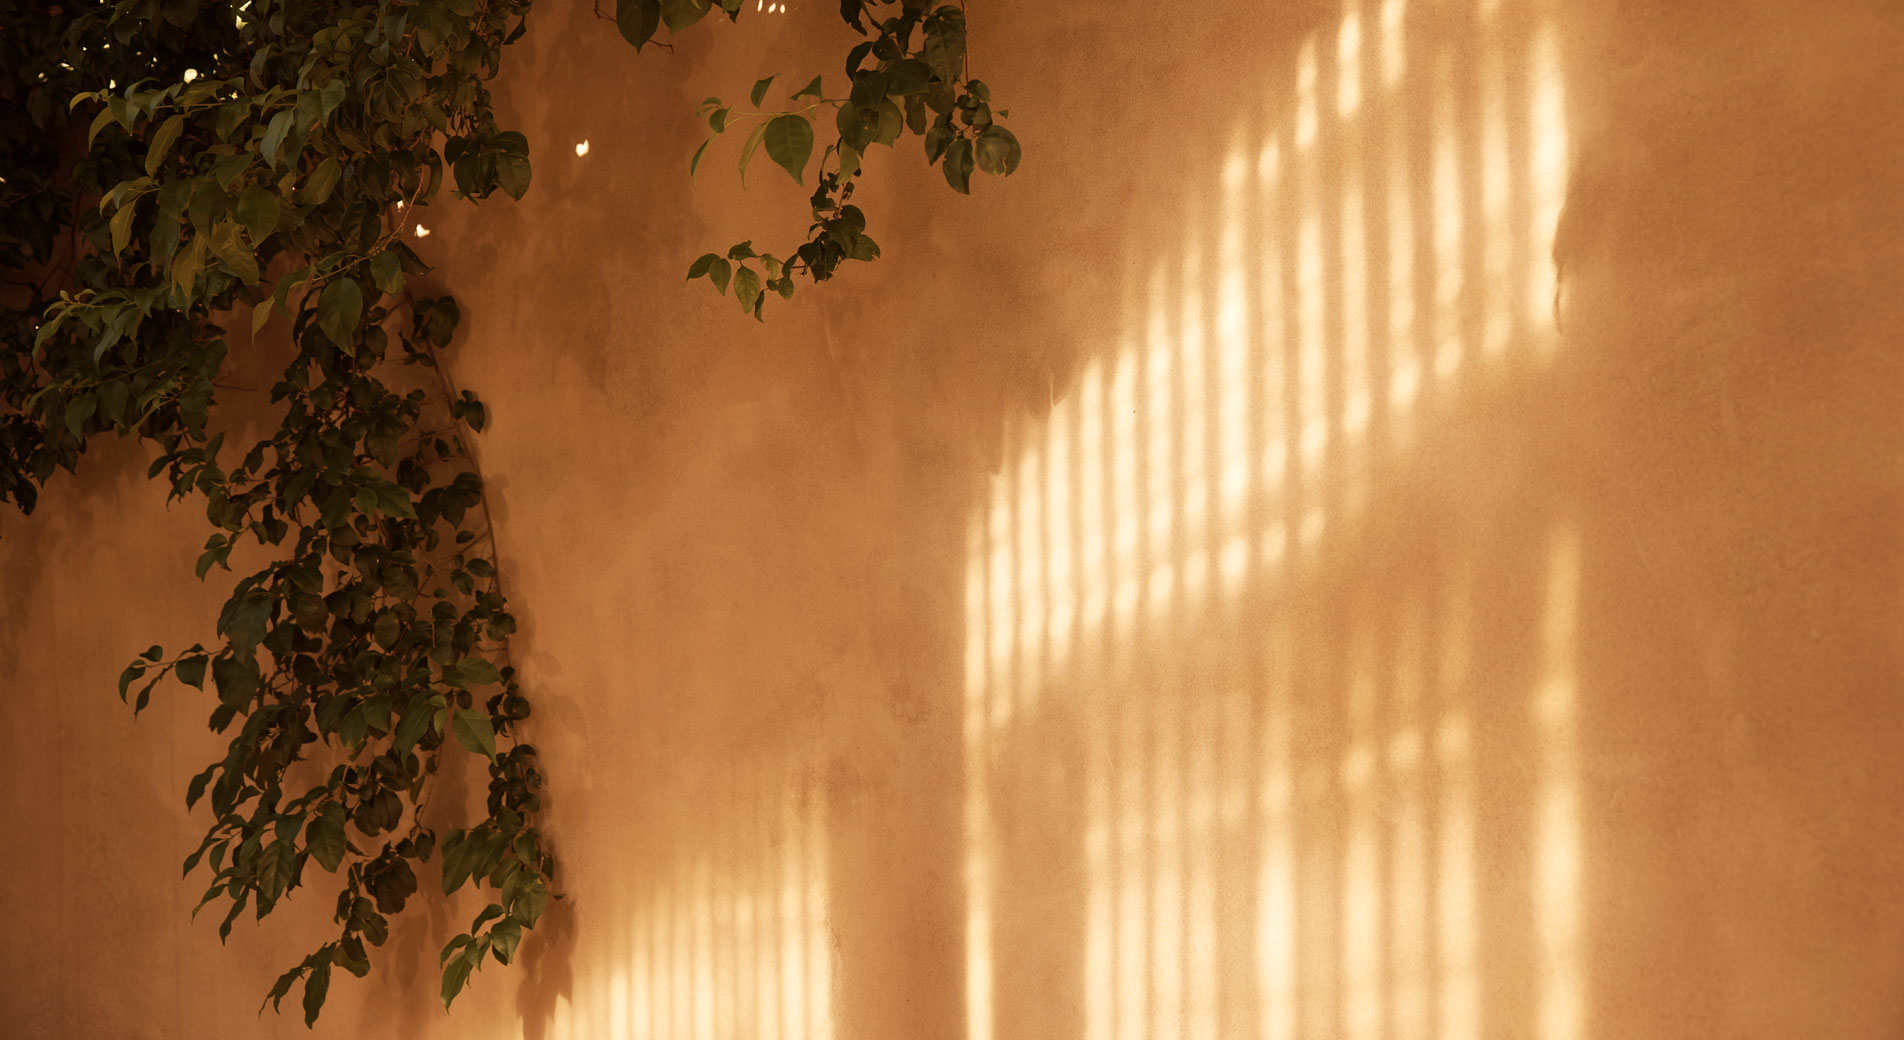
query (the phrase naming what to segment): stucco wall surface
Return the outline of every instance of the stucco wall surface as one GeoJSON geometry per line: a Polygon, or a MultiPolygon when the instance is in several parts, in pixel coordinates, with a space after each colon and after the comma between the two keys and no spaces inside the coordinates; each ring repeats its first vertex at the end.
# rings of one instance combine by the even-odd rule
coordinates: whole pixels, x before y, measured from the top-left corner
{"type": "MultiPolygon", "coordinates": [[[[955,198],[905,143],[859,194],[886,256],[749,320],[681,274],[693,256],[749,237],[770,248],[803,235],[804,191],[762,162],[743,192],[724,141],[690,181],[700,97],[738,97],[762,74],[831,75],[847,42],[829,5],[812,0],[637,57],[584,2],[539,7],[500,84],[505,120],[531,139],[535,184],[523,202],[429,206],[420,247],[466,314],[451,364],[494,416],[479,442],[548,791],[562,898],[508,971],[488,966],[448,1015],[435,1000],[436,950],[471,907],[426,907],[397,929],[372,979],[337,981],[315,1037],[904,1039],[1897,1037],[1904,1034],[1903,469],[1904,17],[1891,3],[1143,2],[971,4],[972,59],[1027,149],[1018,175],[955,198]]],[[[216,754],[206,697],[175,690],[135,723],[112,696],[117,670],[144,646],[206,638],[225,590],[188,578],[204,534],[189,505],[167,509],[135,449],[105,444],[29,518],[0,517],[0,1033],[10,1037],[283,1037],[304,1027],[255,1010],[272,979],[328,928],[316,891],[220,945],[176,868],[205,825],[182,808],[186,780],[216,754]]]]}

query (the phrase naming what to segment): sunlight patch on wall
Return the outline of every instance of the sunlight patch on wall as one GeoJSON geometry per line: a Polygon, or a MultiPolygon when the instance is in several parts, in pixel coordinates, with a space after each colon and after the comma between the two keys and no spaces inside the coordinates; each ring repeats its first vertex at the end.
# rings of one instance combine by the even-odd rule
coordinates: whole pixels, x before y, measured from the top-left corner
{"type": "Polygon", "coordinates": [[[1576,639],[1580,576],[1580,551],[1578,530],[1564,524],[1551,535],[1542,636],[1542,674],[1532,707],[1543,767],[1537,798],[1532,897],[1535,907],[1536,949],[1540,985],[1538,1029],[1541,1040],[1575,1040],[1582,1035],[1583,996],[1579,961],[1580,853],[1577,786],[1576,680],[1577,662],[1576,639]]]}
{"type": "MultiPolygon", "coordinates": [[[[1514,3],[1428,8],[1399,0],[1354,4],[1335,31],[1305,41],[1261,131],[1238,126],[1206,189],[1190,191],[1174,250],[1147,254],[1112,350],[1088,360],[1043,423],[1018,427],[968,535],[965,761],[967,1036],[982,1040],[1016,1035],[998,982],[1014,973],[1014,951],[997,947],[1000,885],[1019,875],[1027,807],[1013,804],[1010,755],[1068,725],[1079,747],[1080,1027],[1087,1040],[1319,1037],[1467,1040],[1481,1035],[1483,956],[1472,656],[1475,632],[1473,564],[1359,604],[1336,632],[1296,610],[1307,581],[1359,532],[1385,473],[1409,464],[1419,429],[1459,406],[1471,385],[1552,354],[1550,242],[1566,178],[1564,103],[1553,28],[1514,3]]],[[[1578,837],[1570,757],[1554,754],[1541,790],[1527,908],[1539,934],[1540,1036],[1568,1040],[1580,1035],[1578,837]]],[[[1572,615],[1549,614],[1541,706],[1570,672],[1572,615]]],[[[1571,708],[1535,712],[1548,746],[1572,748],[1571,708]]]]}
{"type": "Polygon", "coordinates": [[[611,923],[614,968],[600,987],[574,1002],[559,1001],[549,1032],[557,1040],[707,1040],[744,1036],[765,1040],[829,1040],[833,1036],[832,969],[827,934],[828,870],[823,805],[791,771],[763,769],[719,789],[700,792],[693,801],[707,812],[708,830],[642,869],[627,915],[611,923]]]}

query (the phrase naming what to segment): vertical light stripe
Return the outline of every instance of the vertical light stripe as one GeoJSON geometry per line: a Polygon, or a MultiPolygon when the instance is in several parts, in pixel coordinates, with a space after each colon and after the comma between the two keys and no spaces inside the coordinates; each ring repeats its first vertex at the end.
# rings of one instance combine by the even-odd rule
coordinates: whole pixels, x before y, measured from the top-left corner
{"type": "MultiPolygon", "coordinates": [[[[608,989],[606,1035],[611,1040],[628,1040],[631,1034],[630,1015],[630,964],[625,961],[610,976],[608,989]]],[[[625,958],[629,953],[626,928],[629,923],[625,917],[618,920],[618,927],[614,930],[615,948],[625,958]]]]}
{"type": "Polygon", "coordinates": [[[1209,355],[1206,346],[1206,276],[1203,243],[1195,233],[1186,237],[1179,289],[1180,306],[1174,381],[1179,385],[1175,436],[1178,441],[1174,479],[1174,514],[1177,539],[1182,548],[1170,547],[1168,556],[1179,557],[1181,594],[1195,604],[1208,582],[1209,553],[1213,542],[1209,528],[1210,454],[1209,422],[1212,416],[1207,393],[1209,355]]]}
{"type": "Polygon", "coordinates": [[[1262,743],[1262,777],[1261,804],[1263,843],[1257,896],[1259,916],[1255,927],[1262,1006],[1260,1029],[1263,1040],[1295,1040],[1297,1035],[1298,959],[1296,916],[1298,907],[1294,830],[1294,779],[1292,767],[1292,655],[1296,645],[1286,617],[1280,610],[1272,621],[1264,653],[1265,727],[1262,743]]]}
{"type": "Polygon", "coordinates": [[[1366,432],[1371,416],[1372,377],[1371,372],[1368,279],[1368,257],[1364,210],[1365,200],[1359,171],[1351,169],[1345,172],[1341,191],[1340,232],[1343,390],[1344,394],[1341,428],[1350,448],[1358,446],[1366,432]]]}
{"type": "Polygon", "coordinates": [[[1033,711],[1040,694],[1044,672],[1044,647],[1050,613],[1047,580],[1044,512],[1048,437],[1041,437],[1029,444],[1017,460],[1015,526],[1015,557],[1018,575],[1016,653],[1019,663],[1012,692],[1014,711],[1033,711]]]}
{"type": "Polygon", "coordinates": [[[1260,530],[1256,556],[1264,568],[1278,564],[1287,553],[1286,496],[1290,452],[1289,417],[1287,405],[1289,345],[1284,324],[1286,296],[1283,243],[1279,237],[1282,192],[1284,188],[1283,153],[1276,138],[1270,137],[1259,153],[1257,167],[1257,198],[1262,218],[1256,223],[1261,242],[1256,255],[1259,274],[1257,331],[1260,344],[1262,396],[1257,428],[1261,454],[1258,473],[1260,530]]]}
{"type": "Polygon", "coordinates": [[[1216,413],[1217,442],[1215,450],[1222,557],[1219,563],[1220,585],[1228,593],[1239,589],[1248,561],[1249,494],[1253,468],[1250,452],[1250,374],[1251,346],[1246,254],[1249,213],[1249,163],[1239,138],[1233,145],[1224,164],[1218,247],[1219,281],[1216,322],[1218,400],[1212,403],[1216,413]]]}
{"type": "Polygon", "coordinates": [[[714,994],[712,892],[711,871],[707,853],[703,852],[698,858],[693,874],[695,895],[693,924],[694,934],[694,994],[693,1029],[696,1040],[714,1040],[714,994]]]}
{"type": "MultiPolygon", "coordinates": [[[[1510,225],[1514,188],[1514,158],[1509,148],[1506,48],[1500,31],[1488,31],[1481,37],[1480,102],[1482,265],[1484,276],[1483,349],[1491,359],[1504,353],[1512,337],[1517,311],[1513,298],[1517,280],[1512,265],[1520,231],[1510,225]]],[[[1484,16],[1495,0],[1479,0],[1484,16]]]]}
{"type": "MultiPolygon", "coordinates": [[[[1399,447],[1405,447],[1412,427],[1410,419],[1425,378],[1416,344],[1417,306],[1415,296],[1415,235],[1411,170],[1404,136],[1397,132],[1389,157],[1386,195],[1388,231],[1387,276],[1389,395],[1391,437],[1399,447]]],[[[1405,115],[1398,114],[1393,124],[1399,129],[1406,126],[1405,115]]]]}
{"type": "Polygon", "coordinates": [[[1436,733],[1437,764],[1440,777],[1437,864],[1438,998],[1441,1040],[1472,1040],[1479,1035],[1480,1013],[1477,971],[1473,784],[1466,688],[1469,681],[1469,642],[1472,637],[1472,602],[1467,574],[1452,575],[1444,594],[1444,619],[1437,683],[1441,696],[1441,714],[1436,733]]]}
{"type": "Polygon", "coordinates": [[[1079,594],[1074,563],[1074,536],[1073,439],[1077,417],[1075,398],[1069,398],[1055,409],[1050,419],[1048,450],[1044,457],[1042,519],[1043,535],[1044,589],[1046,617],[1043,662],[1038,685],[1047,685],[1071,659],[1076,606],[1079,594]]]}
{"type": "Polygon", "coordinates": [[[1315,143],[1318,129],[1318,61],[1315,41],[1313,37],[1304,41],[1297,58],[1295,128],[1294,143],[1297,151],[1306,151],[1315,143]]]}
{"type": "Polygon", "coordinates": [[[1142,490],[1137,484],[1139,463],[1137,369],[1142,360],[1136,349],[1125,349],[1116,355],[1109,389],[1111,425],[1113,558],[1110,586],[1115,627],[1121,631],[1133,620],[1141,592],[1138,565],[1141,558],[1140,541],[1143,533],[1142,490]]]}
{"type": "Polygon", "coordinates": [[[1326,374],[1327,354],[1324,332],[1324,285],[1320,219],[1313,206],[1313,193],[1306,190],[1299,232],[1297,263],[1297,287],[1299,318],[1296,344],[1298,391],[1297,405],[1300,434],[1299,460],[1304,512],[1298,538],[1304,547],[1313,544],[1322,533],[1325,517],[1322,506],[1325,495],[1323,463],[1328,441],[1328,426],[1326,374]]]}
{"type": "Polygon", "coordinates": [[[1380,854],[1381,805],[1379,786],[1377,692],[1372,640],[1363,625],[1351,636],[1350,671],[1347,704],[1348,746],[1341,765],[1341,781],[1347,815],[1347,834],[1341,870],[1342,890],[1339,946],[1342,961],[1341,1016],[1343,1035],[1353,1040],[1375,1040],[1382,1035],[1384,1006],[1383,987],[1380,854]]]}
{"type": "Polygon", "coordinates": [[[1077,509],[1081,519],[1078,526],[1079,556],[1083,562],[1079,578],[1082,636],[1101,632],[1109,612],[1111,561],[1106,557],[1110,547],[1104,520],[1106,504],[1105,469],[1108,462],[1105,431],[1107,365],[1095,360],[1083,369],[1077,400],[1081,420],[1078,437],[1080,472],[1077,509]]]}
{"type": "Polygon", "coordinates": [[[1183,718],[1189,729],[1185,756],[1184,781],[1186,802],[1185,839],[1186,884],[1185,889],[1185,1034],[1188,1040],[1218,1040],[1217,982],[1219,969],[1214,865],[1218,839],[1216,771],[1218,764],[1216,732],[1218,700],[1206,688],[1185,689],[1183,718]]]}
{"type": "Polygon", "coordinates": [[[1384,86],[1393,93],[1397,91],[1406,73],[1406,0],[1382,0],[1380,17],[1381,27],[1382,78],[1384,86]]]}
{"type": "Polygon", "coordinates": [[[1434,212],[1435,309],[1433,326],[1436,338],[1435,375],[1444,380],[1453,376],[1462,364],[1464,352],[1461,305],[1464,288],[1460,132],[1454,100],[1456,96],[1451,63],[1444,59],[1438,67],[1434,100],[1433,184],[1434,212]]]}
{"type": "Polygon", "coordinates": [[[1003,489],[993,486],[982,526],[975,517],[968,545],[968,644],[988,647],[987,660],[967,676],[963,756],[963,881],[967,912],[964,935],[967,1036],[972,1040],[989,1040],[991,1021],[992,928],[991,857],[993,846],[990,817],[989,755],[1001,663],[1009,659],[1011,633],[999,640],[997,617],[1010,615],[1008,532],[1010,528],[1003,489]]]}
{"type": "Polygon", "coordinates": [[[1149,925],[1151,963],[1150,980],[1155,1000],[1149,1033],[1150,1037],[1181,1037],[1184,1018],[1184,808],[1183,759],[1181,748],[1183,687],[1179,661],[1161,662],[1168,671],[1148,706],[1151,772],[1149,805],[1151,898],[1149,925]]]}
{"type": "Polygon", "coordinates": [[[833,1019],[831,958],[827,941],[827,910],[826,887],[828,874],[827,825],[824,803],[817,792],[812,792],[805,826],[806,910],[805,930],[807,973],[806,1003],[809,1010],[809,1028],[806,1035],[814,1040],[832,1040],[834,1034],[833,1019]]]}
{"type": "Polygon", "coordinates": [[[1579,532],[1564,524],[1554,532],[1550,551],[1542,639],[1543,673],[1532,708],[1544,767],[1538,798],[1533,887],[1536,933],[1537,978],[1540,984],[1539,1033],[1542,1040],[1575,1040],[1583,1035],[1582,1010],[1583,995],[1579,961],[1579,845],[1576,726],[1576,632],[1580,576],[1579,532]]]}
{"type": "Polygon", "coordinates": [[[1388,762],[1392,834],[1388,876],[1388,944],[1391,987],[1389,1021],[1391,1040],[1428,1040],[1430,1035],[1427,858],[1427,836],[1423,810],[1421,733],[1422,665],[1426,651],[1423,613],[1420,599],[1412,594],[1401,601],[1393,661],[1388,762]]]}
{"type": "Polygon", "coordinates": [[[1563,76],[1553,22],[1543,21],[1534,32],[1529,55],[1529,125],[1531,148],[1529,177],[1531,224],[1527,231],[1528,290],[1525,303],[1527,327],[1542,330],[1534,339],[1539,348],[1549,352],[1557,342],[1552,329],[1552,308],[1557,279],[1552,260],[1553,238],[1566,188],[1568,152],[1563,76]]]}
{"type": "Polygon", "coordinates": [[[1141,404],[1146,424],[1144,505],[1146,562],[1150,569],[1147,579],[1147,607],[1153,617],[1170,609],[1174,587],[1175,554],[1173,544],[1176,527],[1177,470],[1174,441],[1181,421],[1175,384],[1179,376],[1176,349],[1170,330],[1169,301],[1175,294],[1162,261],[1151,267],[1147,298],[1148,323],[1145,344],[1142,399],[1141,404]]]}
{"type": "Polygon", "coordinates": [[[1362,102],[1362,68],[1363,36],[1359,11],[1355,6],[1360,0],[1344,0],[1346,10],[1337,32],[1337,67],[1338,77],[1336,93],[1337,114],[1344,122],[1354,117],[1362,102]]]}

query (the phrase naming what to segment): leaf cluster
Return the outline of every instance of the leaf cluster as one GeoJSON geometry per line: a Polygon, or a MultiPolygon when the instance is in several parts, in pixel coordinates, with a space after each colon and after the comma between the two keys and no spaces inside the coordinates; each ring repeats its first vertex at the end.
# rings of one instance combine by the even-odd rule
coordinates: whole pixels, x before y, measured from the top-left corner
{"type": "MultiPolygon", "coordinates": [[[[447,1007],[486,961],[508,964],[554,894],[554,863],[540,831],[543,779],[522,727],[532,708],[507,653],[515,623],[496,568],[482,481],[466,439],[488,423],[487,405],[452,383],[443,363],[462,317],[453,297],[417,297],[411,284],[430,269],[405,238],[419,208],[439,199],[522,198],[532,183],[529,140],[496,122],[487,84],[525,25],[530,0],[130,0],[49,6],[0,2],[0,366],[0,499],[31,513],[42,485],[108,431],[156,449],[148,475],[202,511],[210,530],[195,567],[200,580],[239,568],[210,640],[172,654],[152,645],[122,670],[118,694],[139,713],[166,679],[210,697],[209,729],[229,738],[225,753],[190,780],[185,803],[212,821],[182,871],[207,875],[200,906],[222,910],[221,940],[247,910],[262,919],[309,882],[335,891],[334,935],[281,974],[264,1001],[275,1009],[298,988],[307,1025],[321,1013],[335,968],[360,976],[433,868],[446,896],[468,886],[481,892],[482,908],[441,950],[441,998],[447,1007]],[[268,394],[278,427],[245,445],[211,423],[232,351],[224,323],[249,310],[252,343],[282,342],[268,394]],[[480,817],[429,802],[439,777],[482,766],[489,779],[480,817]]],[[[742,111],[711,98],[700,110],[713,138],[749,122],[740,170],[760,151],[801,184],[815,166],[808,238],[781,257],[742,244],[698,258],[690,270],[759,318],[768,293],[791,297],[796,273],[821,282],[845,262],[880,255],[851,196],[867,151],[913,134],[956,191],[967,192],[973,170],[1008,176],[1020,161],[1017,140],[994,120],[989,89],[967,74],[964,10],[938,0],[842,0],[842,18],[865,38],[847,56],[845,96],[828,98],[817,75],[776,110],[761,110],[776,77],[756,82],[742,111]],[[830,137],[814,163],[817,125],[830,137]]],[[[744,0],[622,0],[614,22],[639,51],[662,28],[681,33],[715,11],[738,19],[744,0]]]]}
{"type": "MultiPolygon", "coordinates": [[[[696,172],[712,143],[731,128],[752,124],[739,152],[738,167],[743,181],[758,151],[803,185],[826,109],[831,111],[831,139],[819,153],[807,238],[782,259],[754,252],[751,241],[699,257],[689,269],[688,280],[706,276],[722,295],[731,281],[740,308],[761,320],[767,291],[791,298],[796,272],[818,283],[832,277],[843,262],[877,260],[880,247],[866,231],[866,215],[850,201],[871,147],[894,147],[902,136],[921,137],[927,164],[939,166],[952,190],[968,195],[974,171],[1007,177],[1018,168],[1023,150],[1014,135],[998,121],[1010,113],[993,110],[990,88],[967,72],[967,23],[963,7],[937,0],[842,0],[841,19],[867,39],[850,48],[845,63],[846,95],[828,98],[820,75],[787,96],[784,108],[761,109],[777,76],[761,79],[750,89],[746,109],[709,96],[698,109],[710,132],[690,161],[690,174],[696,172]]],[[[639,46],[651,38],[659,21],[678,32],[708,12],[708,1],[624,0],[624,34],[639,46]]],[[[719,7],[735,17],[742,4],[723,0],[719,7]]]]}
{"type": "MultiPolygon", "coordinates": [[[[554,866],[538,830],[542,783],[533,746],[517,739],[531,706],[506,659],[514,623],[491,557],[481,486],[463,436],[484,426],[488,411],[472,394],[454,391],[440,365],[461,317],[453,298],[412,299],[407,281],[429,269],[402,237],[407,215],[443,191],[477,201],[499,190],[518,198],[530,184],[526,139],[496,125],[486,86],[529,6],[520,0],[431,0],[370,4],[123,2],[75,10],[30,27],[60,44],[63,102],[32,105],[40,134],[69,142],[30,171],[60,190],[66,223],[37,238],[23,233],[9,263],[49,268],[9,332],[4,383],[10,494],[16,501],[107,429],[153,442],[160,449],[148,475],[169,480],[172,499],[200,502],[211,533],[196,566],[200,579],[238,559],[268,561],[237,579],[209,645],[145,651],[121,673],[120,696],[142,711],[164,678],[215,694],[209,728],[230,738],[226,753],[191,780],[186,805],[208,809],[213,821],[183,870],[210,874],[200,906],[219,906],[221,939],[247,909],[261,919],[308,881],[310,864],[335,877],[337,934],[283,974],[265,999],[274,1008],[300,984],[306,1023],[319,1015],[334,967],[362,976],[438,850],[443,810],[425,812],[433,779],[473,754],[489,771],[486,813],[441,835],[446,893],[473,881],[487,900],[444,972],[446,1004],[484,956],[506,963],[549,899],[554,866]],[[208,426],[229,347],[215,317],[250,305],[253,334],[281,315],[292,351],[269,395],[281,421],[271,435],[236,450],[208,426]]],[[[25,230],[46,214],[11,206],[8,220],[25,230]]]]}

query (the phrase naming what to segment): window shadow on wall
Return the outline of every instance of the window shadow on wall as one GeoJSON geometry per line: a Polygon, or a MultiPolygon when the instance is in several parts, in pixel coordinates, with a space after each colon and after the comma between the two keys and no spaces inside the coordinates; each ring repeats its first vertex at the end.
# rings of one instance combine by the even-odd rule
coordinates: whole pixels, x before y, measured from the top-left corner
{"type": "Polygon", "coordinates": [[[1550,247],[1567,162],[1560,61],[1552,23],[1532,4],[1431,5],[1361,2],[1304,42],[1262,113],[1243,121],[1192,188],[1176,241],[1134,243],[1122,268],[1123,336],[1086,363],[1049,413],[1008,430],[1002,467],[967,536],[965,747],[966,1036],[1138,1040],[1168,1037],[1572,1037],[1584,1035],[1575,709],[1579,489],[1548,421],[1558,344],[1550,247]]]}

